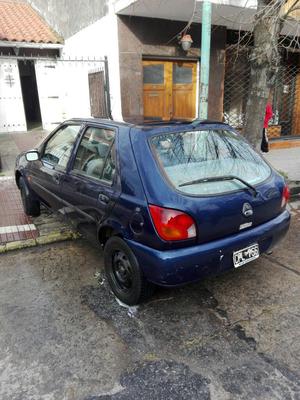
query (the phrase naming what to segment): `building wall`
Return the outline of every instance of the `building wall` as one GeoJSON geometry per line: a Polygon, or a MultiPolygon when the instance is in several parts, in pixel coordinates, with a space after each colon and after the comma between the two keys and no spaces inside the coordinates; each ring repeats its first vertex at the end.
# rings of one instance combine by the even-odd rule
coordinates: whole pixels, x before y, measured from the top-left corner
{"type": "Polygon", "coordinates": [[[35,64],[43,127],[44,129],[51,130],[59,123],[67,119],[75,117],[91,117],[89,82],[89,73],[95,72],[104,69],[104,62],[102,62],[107,55],[110,81],[110,93],[111,109],[113,118],[117,120],[121,120],[120,86],[119,73],[119,54],[117,36],[117,18],[112,12],[96,22],[83,29],[66,40],[59,60],[37,60],[35,64]]]}
{"type": "MultiPolygon", "coordinates": [[[[122,112],[124,118],[138,117],[143,115],[143,80],[142,57],[146,55],[158,57],[167,56],[177,58],[181,57],[199,59],[200,54],[201,28],[201,24],[193,24],[189,32],[192,36],[194,42],[191,50],[187,53],[182,50],[175,39],[170,44],[166,43],[186,26],[183,22],[136,17],[118,16],[118,29],[120,60],[120,71],[121,93],[122,112]]],[[[211,59],[209,97],[209,119],[221,120],[223,111],[224,78],[225,68],[225,56],[226,28],[218,27],[214,27],[212,34],[211,59]]]]}
{"type": "MultiPolygon", "coordinates": [[[[65,44],[60,57],[56,59],[58,55],[56,50],[20,49],[19,55],[30,58],[35,64],[36,78],[43,128],[50,131],[54,129],[58,124],[67,119],[75,117],[91,117],[89,82],[89,74],[104,69],[104,59],[107,55],[110,80],[110,91],[111,109],[114,120],[122,120],[120,97],[119,58],[117,27],[117,17],[112,11],[109,14],[65,40],[65,44]]],[[[7,54],[0,64],[0,131],[26,131],[26,125],[20,81],[19,71],[17,61],[7,54]],[[12,78],[11,86],[6,83],[8,75],[12,78]]],[[[13,55],[13,50],[8,48],[3,49],[13,55]]]]}
{"type": "Polygon", "coordinates": [[[84,60],[68,59],[64,61],[58,60],[36,60],[35,64],[38,90],[41,112],[43,128],[50,131],[54,129],[57,125],[67,119],[82,117],[91,117],[89,85],[89,73],[104,69],[104,63],[99,61],[91,62],[84,60]]]}
{"type": "Polygon", "coordinates": [[[108,12],[108,0],[87,0],[83,1],[75,0],[25,0],[29,3],[36,9],[53,28],[55,30],[66,39],[70,37],[82,29],[90,25],[107,14],[108,12]]]}
{"type": "MultiPolygon", "coordinates": [[[[122,120],[121,107],[120,83],[119,52],[117,18],[112,9],[107,15],[98,21],[82,30],[65,41],[65,45],[62,54],[62,58],[67,59],[70,57],[73,59],[77,57],[80,62],[81,57],[86,60],[91,59],[90,67],[86,67],[91,71],[97,69],[98,65],[92,60],[101,60],[106,56],[108,60],[108,69],[110,84],[110,93],[111,109],[113,118],[117,120],[122,120]]],[[[80,110],[86,114],[87,112],[90,117],[90,110],[89,99],[85,95],[80,102],[74,105],[74,109],[80,114],[80,110]]],[[[76,76],[73,76],[73,89],[76,89],[76,76]]],[[[88,78],[86,74],[85,87],[88,87],[88,78]]]]}

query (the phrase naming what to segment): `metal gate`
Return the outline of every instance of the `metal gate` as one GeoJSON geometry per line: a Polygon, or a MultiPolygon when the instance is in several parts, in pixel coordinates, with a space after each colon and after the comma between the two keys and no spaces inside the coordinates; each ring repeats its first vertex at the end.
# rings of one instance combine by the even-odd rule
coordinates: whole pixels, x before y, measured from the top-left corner
{"type": "Polygon", "coordinates": [[[89,80],[90,104],[91,110],[91,116],[96,117],[103,117],[107,115],[107,108],[104,95],[105,91],[105,75],[104,71],[100,70],[98,71],[89,72],[88,78],[89,80]]]}
{"type": "Polygon", "coordinates": [[[26,124],[25,115],[22,98],[22,93],[19,74],[18,65],[17,61],[15,60],[0,59],[0,132],[22,131],[26,130],[26,124]]]}
{"type": "MultiPolygon", "coordinates": [[[[279,136],[300,135],[300,59],[298,54],[289,54],[287,58],[283,60],[276,78],[274,90],[273,107],[274,116],[270,122],[269,136],[279,136]]],[[[249,59],[250,49],[243,49],[237,54],[236,49],[228,47],[226,51],[225,82],[224,83],[224,107],[223,115],[224,121],[232,125],[238,129],[242,129],[245,121],[245,116],[247,96],[249,90],[250,72],[250,68],[249,59]]]]}
{"type": "Polygon", "coordinates": [[[22,60],[26,63],[34,63],[42,123],[43,129],[50,130],[66,119],[74,117],[88,117],[95,116],[105,118],[111,118],[109,86],[107,59],[76,59],[24,57],[4,56],[0,56],[0,132],[26,130],[26,124],[22,94],[20,87],[20,78],[18,68],[18,60],[22,60]],[[102,79],[97,81],[97,85],[91,85],[91,77],[96,73],[102,79]]]}
{"type": "Polygon", "coordinates": [[[275,117],[273,122],[279,125],[281,130],[281,135],[285,136],[292,135],[300,135],[300,122],[299,118],[300,106],[300,64],[296,65],[290,62],[281,66],[278,75],[274,91],[273,108],[275,111],[275,117]]]}
{"type": "Polygon", "coordinates": [[[248,61],[249,51],[248,49],[242,49],[237,55],[236,49],[232,48],[228,48],[226,51],[225,78],[224,87],[224,102],[223,115],[224,121],[238,129],[242,129],[245,121],[245,116],[247,96],[250,78],[250,65],[248,61]]]}

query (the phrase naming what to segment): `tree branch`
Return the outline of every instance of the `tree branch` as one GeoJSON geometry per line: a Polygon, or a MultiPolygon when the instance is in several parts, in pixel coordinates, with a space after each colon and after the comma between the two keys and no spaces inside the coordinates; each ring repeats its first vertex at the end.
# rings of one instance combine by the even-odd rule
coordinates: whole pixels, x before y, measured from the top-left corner
{"type": "MultiPolygon", "coordinates": [[[[286,13],[279,17],[283,20],[287,19],[287,18],[290,14],[292,12],[300,9],[300,0],[294,0],[294,1],[291,6],[290,6],[286,12],[286,13]]],[[[284,7],[284,6],[285,5],[281,6],[284,7]]]]}

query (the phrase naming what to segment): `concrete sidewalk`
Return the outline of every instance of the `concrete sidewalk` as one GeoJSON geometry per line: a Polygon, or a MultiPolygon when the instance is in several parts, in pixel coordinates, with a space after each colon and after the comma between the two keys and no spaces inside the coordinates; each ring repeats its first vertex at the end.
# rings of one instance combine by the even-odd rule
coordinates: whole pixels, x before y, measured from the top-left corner
{"type": "Polygon", "coordinates": [[[288,180],[293,182],[297,181],[300,182],[300,147],[294,147],[296,148],[280,149],[271,149],[269,153],[264,154],[264,157],[273,165],[276,170],[283,172],[286,174],[288,180]]]}
{"type": "Polygon", "coordinates": [[[264,156],[274,168],[282,174],[283,174],[287,181],[289,186],[291,195],[294,199],[299,200],[300,198],[300,147],[292,147],[294,148],[272,149],[268,152],[270,153],[265,153],[264,156]]]}

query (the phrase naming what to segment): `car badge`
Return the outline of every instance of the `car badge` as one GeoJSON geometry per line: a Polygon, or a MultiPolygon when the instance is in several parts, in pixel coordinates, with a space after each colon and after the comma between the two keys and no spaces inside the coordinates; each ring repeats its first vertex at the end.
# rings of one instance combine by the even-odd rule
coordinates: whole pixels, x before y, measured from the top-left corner
{"type": "Polygon", "coordinates": [[[246,217],[249,217],[253,215],[253,210],[252,206],[248,203],[244,203],[243,206],[242,210],[242,214],[246,217]]]}

